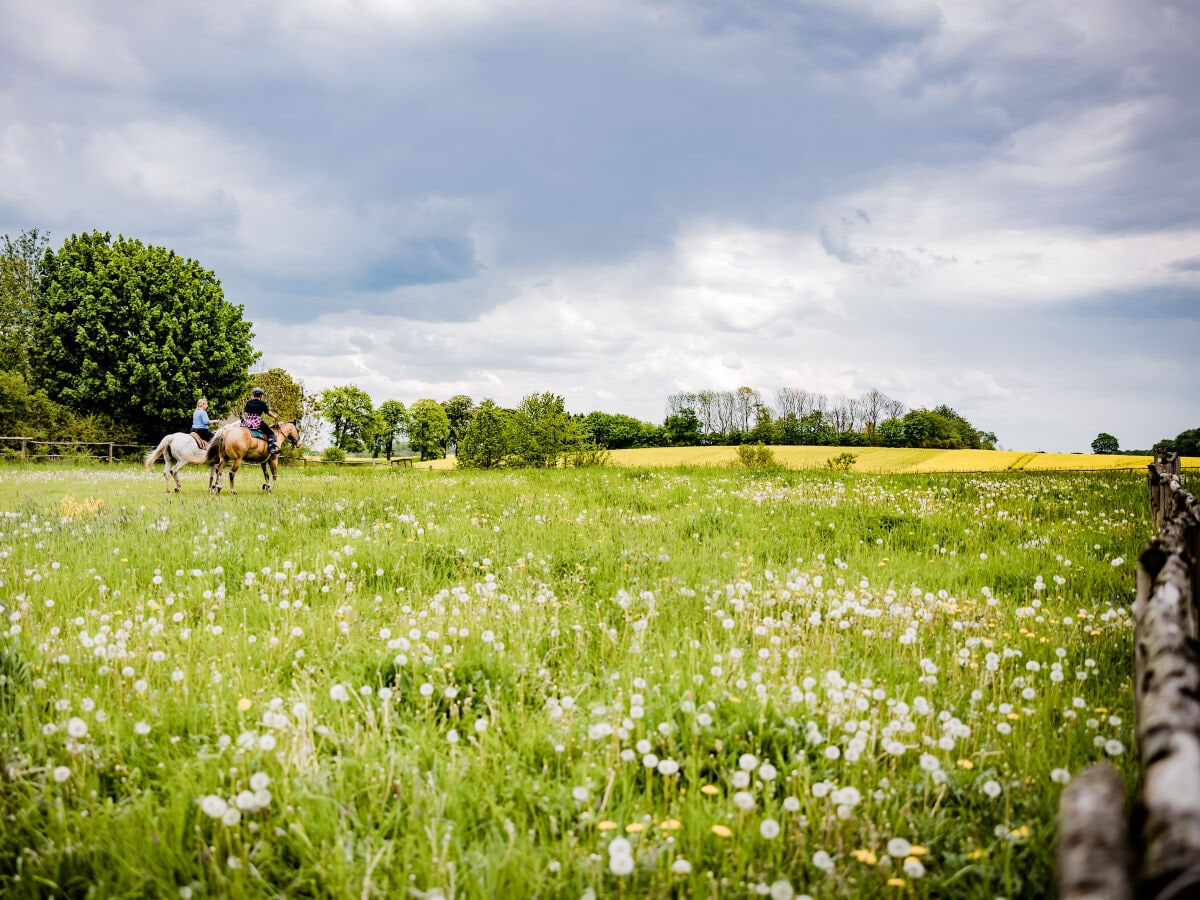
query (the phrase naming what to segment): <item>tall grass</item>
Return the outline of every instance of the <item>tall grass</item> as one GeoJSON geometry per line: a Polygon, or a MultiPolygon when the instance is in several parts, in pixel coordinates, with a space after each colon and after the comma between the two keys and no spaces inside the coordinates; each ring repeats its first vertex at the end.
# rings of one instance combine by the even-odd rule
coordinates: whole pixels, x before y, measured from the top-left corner
{"type": "Polygon", "coordinates": [[[274,495],[206,496],[195,474],[182,495],[163,499],[157,477],[141,470],[0,468],[0,596],[5,607],[0,652],[0,890],[9,896],[587,896],[1038,897],[1049,890],[1056,801],[1070,775],[1099,757],[1126,766],[1131,725],[1130,604],[1137,548],[1151,535],[1141,474],[886,475],[695,468],[451,473],[287,470],[274,495]]]}

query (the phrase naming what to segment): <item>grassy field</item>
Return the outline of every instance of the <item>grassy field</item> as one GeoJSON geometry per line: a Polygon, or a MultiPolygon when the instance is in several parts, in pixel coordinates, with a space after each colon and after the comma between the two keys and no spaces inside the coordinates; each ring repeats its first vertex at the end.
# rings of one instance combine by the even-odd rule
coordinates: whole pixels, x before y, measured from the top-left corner
{"type": "MultiPolygon", "coordinates": [[[[640,468],[475,473],[285,468],[275,494],[205,495],[202,471],[185,471],[185,493],[164,498],[160,473],[122,467],[0,466],[0,816],[0,893],[5,896],[504,897],[1044,897],[1050,889],[1057,799],[1070,776],[1098,758],[1131,767],[1131,603],[1137,551],[1151,535],[1143,471],[871,474],[865,450],[854,473],[640,468]]],[[[940,464],[933,456],[909,458],[912,467],[940,464]]]]}

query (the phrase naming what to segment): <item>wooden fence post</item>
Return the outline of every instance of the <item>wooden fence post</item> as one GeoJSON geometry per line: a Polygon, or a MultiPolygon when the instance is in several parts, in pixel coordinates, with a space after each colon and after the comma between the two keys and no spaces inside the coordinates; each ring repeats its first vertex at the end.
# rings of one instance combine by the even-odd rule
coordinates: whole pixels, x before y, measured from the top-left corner
{"type": "Polygon", "coordinates": [[[1124,789],[1120,774],[1110,764],[1102,763],[1087,768],[1073,779],[1062,795],[1057,862],[1058,897],[1062,900],[1133,900],[1134,895],[1132,846],[1124,806],[1124,789]]]}

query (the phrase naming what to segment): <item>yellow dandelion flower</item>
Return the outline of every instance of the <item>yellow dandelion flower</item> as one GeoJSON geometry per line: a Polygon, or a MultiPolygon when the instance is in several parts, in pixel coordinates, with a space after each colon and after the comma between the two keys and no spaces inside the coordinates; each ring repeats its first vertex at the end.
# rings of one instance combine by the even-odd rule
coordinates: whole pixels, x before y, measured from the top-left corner
{"type": "Polygon", "coordinates": [[[958,766],[964,769],[969,770],[973,769],[975,765],[972,760],[964,758],[956,761],[958,766]]]}
{"type": "Polygon", "coordinates": [[[677,830],[681,828],[681,822],[674,818],[665,820],[661,825],[661,828],[665,830],[677,830]]]}
{"type": "Polygon", "coordinates": [[[248,711],[252,705],[252,701],[248,698],[243,697],[239,700],[237,705],[239,710],[243,712],[248,711]]]}
{"type": "Polygon", "coordinates": [[[719,794],[719,789],[715,785],[707,784],[700,788],[700,791],[705,794],[711,796],[719,794]]]}
{"type": "Polygon", "coordinates": [[[713,833],[722,838],[728,838],[732,837],[732,830],[726,826],[718,824],[717,825],[713,825],[711,829],[713,833]]]}
{"type": "Polygon", "coordinates": [[[1024,825],[1010,831],[1010,837],[1014,839],[1021,839],[1027,837],[1030,832],[1029,826],[1024,825]]]}
{"type": "Polygon", "coordinates": [[[626,833],[640,833],[645,830],[645,824],[638,822],[629,823],[625,828],[626,833]]]}
{"type": "Polygon", "coordinates": [[[1021,716],[1015,712],[1009,712],[1006,717],[1010,720],[1018,720],[1021,716]]]}
{"type": "Polygon", "coordinates": [[[600,831],[607,831],[615,829],[618,827],[616,823],[610,820],[604,820],[599,823],[597,827],[600,831]]]}
{"type": "Polygon", "coordinates": [[[878,862],[876,855],[868,849],[859,849],[851,851],[851,855],[860,862],[867,865],[874,865],[878,862]]]}
{"type": "Polygon", "coordinates": [[[919,856],[928,854],[928,849],[921,845],[912,845],[909,850],[909,856],[919,856]]]}
{"type": "Polygon", "coordinates": [[[967,855],[969,859],[976,860],[986,858],[987,852],[981,848],[977,848],[967,855]]]}
{"type": "Polygon", "coordinates": [[[887,884],[894,887],[904,887],[906,883],[904,879],[897,877],[893,877],[888,879],[887,884]]]}

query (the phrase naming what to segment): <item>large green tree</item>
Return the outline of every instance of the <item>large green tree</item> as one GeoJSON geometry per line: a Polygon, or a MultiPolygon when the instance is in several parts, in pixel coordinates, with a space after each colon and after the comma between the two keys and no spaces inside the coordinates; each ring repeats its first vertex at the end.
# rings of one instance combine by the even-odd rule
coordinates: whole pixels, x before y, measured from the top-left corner
{"type": "Polygon", "coordinates": [[[422,460],[444,457],[446,442],[450,434],[450,422],[442,405],[435,400],[428,398],[422,398],[413,403],[409,410],[408,441],[410,447],[419,453],[422,460]]]}
{"type": "Polygon", "coordinates": [[[1091,448],[1094,454],[1117,454],[1119,451],[1119,442],[1117,438],[1109,433],[1101,432],[1097,436],[1091,443],[1091,448]]]}
{"type": "Polygon", "coordinates": [[[344,452],[360,451],[368,446],[376,430],[375,412],[370,394],[353,384],[328,388],[320,394],[319,403],[321,415],[332,427],[333,445],[344,452]]]}
{"type": "Polygon", "coordinates": [[[31,376],[30,351],[35,339],[35,324],[40,301],[40,281],[42,261],[48,244],[48,236],[36,228],[21,232],[14,240],[7,233],[0,237],[0,370],[15,372],[26,378],[31,376]]]}
{"type": "Polygon", "coordinates": [[[190,416],[196,398],[203,393],[215,408],[224,409],[246,389],[248,367],[260,356],[251,346],[251,324],[242,318],[243,307],[226,302],[219,280],[197,262],[137,240],[95,232],[69,237],[58,251],[47,251],[42,264],[40,309],[36,319],[31,363],[35,381],[52,399],[81,414],[94,413],[134,428],[143,440],[152,441],[190,416]]]}

